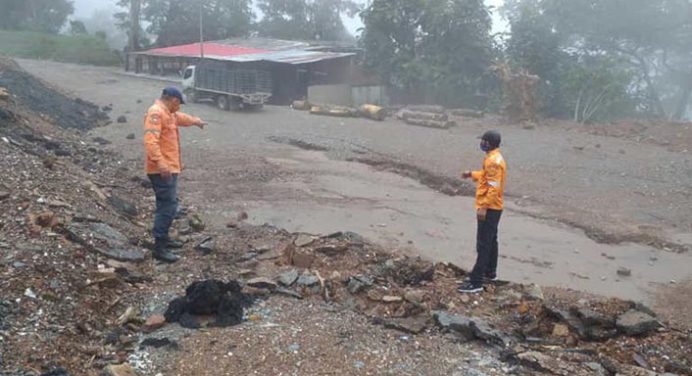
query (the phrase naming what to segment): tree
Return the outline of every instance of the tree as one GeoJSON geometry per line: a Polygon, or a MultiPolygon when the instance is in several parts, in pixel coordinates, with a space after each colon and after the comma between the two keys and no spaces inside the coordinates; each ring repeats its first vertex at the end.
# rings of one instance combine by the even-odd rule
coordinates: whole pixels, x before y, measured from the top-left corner
{"type": "Polygon", "coordinates": [[[450,105],[463,105],[471,103],[474,97],[483,88],[483,80],[491,65],[494,53],[493,42],[490,35],[491,23],[488,9],[481,0],[375,0],[360,14],[365,26],[360,42],[365,50],[365,64],[378,73],[384,82],[402,91],[410,98],[450,105]]]}
{"type": "Polygon", "coordinates": [[[75,35],[83,35],[87,34],[87,30],[85,25],[82,21],[76,20],[72,20],[74,21],[70,21],[70,34],[75,35]]]}
{"type": "MultiPolygon", "coordinates": [[[[144,18],[151,24],[146,30],[150,33],[156,35],[156,45],[165,46],[190,43],[199,41],[200,37],[199,33],[200,1],[180,0],[147,0],[143,9],[144,18]]],[[[249,34],[254,16],[251,7],[251,0],[203,0],[202,5],[202,13],[204,21],[204,40],[217,40],[232,37],[245,36],[249,34]]]]}
{"type": "Polygon", "coordinates": [[[357,4],[350,0],[259,0],[257,6],[264,15],[257,27],[260,35],[271,37],[287,39],[318,40],[346,40],[354,38],[348,32],[341,18],[343,14],[353,15],[357,10],[357,4]]]}
{"type": "Polygon", "coordinates": [[[141,12],[143,0],[119,0],[117,4],[119,6],[127,9],[127,11],[117,13],[113,16],[118,20],[118,25],[122,30],[126,30],[128,38],[128,42],[127,47],[129,51],[137,51],[141,49],[143,45],[148,45],[148,41],[143,36],[143,31],[141,27],[141,12]]]}
{"type": "Polygon", "coordinates": [[[0,29],[21,30],[31,30],[57,34],[62,28],[67,20],[68,16],[74,12],[73,2],[69,0],[4,0],[2,6],[2,12],[0,12],[0,29]]]}
{"type": "Polygon", "coordinates": [[[658,117],[682,118],[692,95],[692,12],[692,2],[688,0],[629,0],[626,7],[619,0],[603,0],[596,2],[581,0],[543,0],[541,5],[545,15],[551,19],[555,30],[569,38],[572,45],[590,54],[606,54],[622,59],[637,72],[637,84],[645,89],[647,94],[645,106],[649,112],[658,117]]]}

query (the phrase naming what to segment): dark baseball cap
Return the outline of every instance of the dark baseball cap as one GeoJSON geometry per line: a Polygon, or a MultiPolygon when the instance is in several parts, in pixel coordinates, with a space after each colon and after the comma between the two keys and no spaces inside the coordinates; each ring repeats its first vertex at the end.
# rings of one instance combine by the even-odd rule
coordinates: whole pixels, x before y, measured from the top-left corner
{"type": "Polygon", "coordinates": [[[493,130],[485,132],[482,136],[481,139],[486,141],[494,148],[496,148],[500,146],[501,142],[501,136],[499,132],[493,130]]]}
{"type": "Polygon", "coordinates": [[[181,104],[185,104],[185,101],[182,93],[178,88],[171,86],[169,87],[164,88],[162,94],[165,96],[178,98],[179,99],[181,104]]]}

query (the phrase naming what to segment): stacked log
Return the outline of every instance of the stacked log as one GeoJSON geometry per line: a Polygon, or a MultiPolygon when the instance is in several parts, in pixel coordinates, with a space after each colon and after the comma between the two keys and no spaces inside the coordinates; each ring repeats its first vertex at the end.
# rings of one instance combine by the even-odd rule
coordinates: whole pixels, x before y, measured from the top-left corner
{"type": "Polygon", "coordinates": [[[310,110],[311,114],[328,116],[339,117],[358,117],[358,110],[348,107],[340,106],[318,105],[313,105],[310,110]]]}
{"type": "Polygon", "coordinates": [[[386,119],[387,112],[384,108],[379,106],[369,104],[365,104],[360,107],[359,112],[362,117],[368,118],[373,120],[382,121],[386,119]]]}
{"type": "Polygon", "coordinates": [[[308,101],[304,100],[297,100],[292,103],[292,109],[302,111],[308,111],[310,110],[312,106],[308,101]]]}
{"type": "Polygon", "coordinates": [[[412,118],[404,119],[404,122],[411,125],[423,126],[425,127],[441,129],[447,129],[456,125],[455,121],[447,121],[449,120],[441,121],[432,120],[426,119],[412,118]]]}
{"type": "Polygon", "coordinates": [[[485,112],[476,110],[468,109],[454,109],[449,112],[454,116],[463,117],[482,118],[485,116],[485,112]]]}

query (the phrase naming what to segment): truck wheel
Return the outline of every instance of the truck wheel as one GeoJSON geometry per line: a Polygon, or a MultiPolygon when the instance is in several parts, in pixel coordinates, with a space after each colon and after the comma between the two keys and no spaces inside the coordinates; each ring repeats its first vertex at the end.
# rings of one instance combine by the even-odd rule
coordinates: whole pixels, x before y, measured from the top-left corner
{"type": "Polygon", "coordinates": [[[195,90],[191,89],[189,90],[185,90],[184,93],[188,102],[191,103],[198,103],[199,101],[198,93],[195,90]]]}
{"type": "Polygon", "coordinates": [[[251,105],[245,105],[248,110],[253,111],[258,111],[264,108],[264,104],[253,104],[251,105]]]}
{"type": "Polygon", "coordinates": [[[224,95],[218,95],[216,99],[216,103],[219,109],[226,111],[230,110],[229,109],[229,101],[228,96],[224,95]]]}

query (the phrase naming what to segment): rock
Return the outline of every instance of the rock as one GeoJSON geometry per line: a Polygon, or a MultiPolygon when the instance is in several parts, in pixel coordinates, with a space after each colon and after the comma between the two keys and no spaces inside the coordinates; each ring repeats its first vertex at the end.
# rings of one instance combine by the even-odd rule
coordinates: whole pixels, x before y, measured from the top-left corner
{"type": "Polygon", "coordinates": [[[158,338],[154,337],[150,337],[144,339],[139,346],[140,349],[144,349],[148,347],[161,348],[166,347],[171,349],[178,350],[180,345],[177,342],[165,337],[158,338]]]}
{"type": "Polygon", "coordinates": [[[274,293],[287,296],[296,298],[297,299],[303,299],[303,296],[299,293],[292,290],[287,289],[279,287],[274,290],[274,293]]]}
{"type": "Polygon", "coordinates": [[[308,287],[314,286],[318,284],[319,284],[319,278],[311,274],[306,272],[307,273],[304,273],[298,278],[297,283],[298,285],[308,287]]]}
{"type": "Polygon", "coordinates": [[[136,136],[135,135],[134,133],[131,133],[127,135],[126,138],[126,139],[130,140],[134,140],[136,136]]]}
{"type": "Polygon", "coordinates": [[[10,197],[10,192],[2,190],[0,190],[0,201],[2,201],[10,197]]]}
{"type": "Polygon", "coordinates": [[[309,269],[312,265],[315,259],[315,257],[310,251],[304,250],[299,249],[292,252],[291,259],[291,264],[299,268],[309,269]]]}
{"type": "Polygon", "coordinates": [[[466,317],[453,315],[444,311],[433,311],[432,314],[436,322],[440,327],[454,332],[467,340],[471,340],[475,338],[470,319],[466,317]]]}
{"type": "Polygon", "coordinates": [[[147,333],[150,333],[159,329],[163,327],[166,323],[165,317],[160,314],[156,314],[149,317],[143,325],[142,330],[147,333]]]}
{"type": "Polygon", "coordinates": [[[555,324],[553,328],[552,335],[555,337],[565,337],[569,336],[570,332],[568,326],[563,324],[555,324]]]}
{"type": "Polygon", "coordinates": [[[528,297],[534,300],[538,300],[540,301],[544,300],[544,296],[542,288],[538,285],[536,284],[532,284],[526,294],[528,297]]]}
{"type": "Polygon", "coordinates": [[[608,317],[587,307],[572,307],[570,310],[572,314],[576,315],[582,322],[582,323],[588,327],[595,326],[599,326],[605,328],[612,328],[615,326],[615,322],[614,318],[608,317]]]}
{"type": "Polygon", "coordinates": [[[239,262],[244,262],[252,260],[256,258],[257,257],[257,253],[253,251],[249,251],[240,256],[238,259],[239,262]]]}
{"type": "Polygon", "coordinates": [[[540,352],[534,351],[528,351],[517,355],[517,358],[521,364],[528,368],[535,370],[541,373],[547,373],[555,375],[574,376],[590,376],[594,375],[593,369],[586,365],[563,361],[540,352]]]}
{"type": "Polygon", "coordinates": [[[177,322],[182,326],[188,328],[198,328],[202,325],[198,320],[197,315],[215,315],[216,319],[213,325],[223,327],[238,325],[242,322],[244,308],[250,305],[253,301],[250,297],[242,293],[241,285],[236,281],[231,281],[227,283],[217,280],[196,281],[187,287],[185,296],[176,298],[170,302],[164,315],[168,323],[177,322]]]}
{"type": "Polygon", "coordinates": [[[192,230],[198,232],[204,231],[205,227],[206,227],[205,224],[200,217],[196,214],[194,214],[189,220],[189,225],[192,230]]]}
{"type": "Polygon", "coordinates": [[[381,298],[384,303],[393,303],[402,302],[403,300],[403,298],[399,296],[385,296],[381,298]]]}
{"type": "Polygon", "coordinates": [[[108,145],[112,143],[108,140],[101,137],[95,137],[91,139],[93,140],[92,141],[100,145],[108,145]]]}
{"type": "Polygon", "coordinates": [[[410,318],[396,319],[392,319],[384,320],[384,327],[390,329],[397,330],[401,331],[405,333],[416,334],[420,334],[427,328],[428,324],[428,320],[423,317],[408,317],[410,318]]]}
{"type": "Polygon", "coordinates": [[[134,217],[138,216],[138,210],[135,205],[117,196],[113,195],[108,198],[108,202],[118,211],[130,217],[134,217]]]}
{"type": "Polygon", "coordinates": [[[289,287],[295,283],[298,278],[299,277],[298,272],[296,269],[292,269],[278,275],[277,279],[280,284],[284,286],[289,287]]]}
{"type": "Polygon", "coordinates": [[[116,320],[117,325],[121,326],[134,321],[138,320],[139,311],[135,307],[129,306],[126,310],[122,315],[118,317],[117,322],[116,320]]]}
{"type": "Polygon", "coordinates": [[[256,277],[258,278],[254,278],[247,281],[246,284],[247,285],[251,287],[265,289],[273,290],[277,288],[278,287],[276,283],[270,279],[263,277],[256,277]]]}
{"type": "Polygon", "coordinates": [[[234,220],[230,220],[226,225],[227,228],[237,228],[241,225],[240,224],[238,221],[234,220]]]}
{"type": "Polygon", "coordinates": [[[347,287],[348,291],[352,294],[356,294],[373,285],[374,281],[371,277],[363,275],[358,275],[353,277],[349,278],[348,286],[347,287]]]}
{"type": "MultiPolygon", "coordinates": [[[[70,376],[70,375],[65,369],[61,368],[57,368],[42,374],[39,376],[70,376]]],[[[0,373],[0,375],[5,375],[4,373],[0,373]]]]}
{"type": "Polygon", "coordinates": [[[635,310],[629,310],[617,318],[616,325],[619,331],[629,336],[635,336],[644,335],[656,330],[661,327],[661,324],[652,316],[646,313],[635,310]]]}
{"type": "Polygon", "coordinates": [[[294,244],[299,247],[304,247],[308,245],[309,245],[315,241],[315,237],[305,234],[299,234],[297,238],[295,239],[294,244]]]}
{"type": "Polygon", "coordinates": [[[126,116],[124,115],[122,115],[117,118],[117,123],[123,124],[121,123],[127,123],[127,121],[128,121],[126,116]]]}
{"type": "Polygon", "coordinates": [[[376,289],[374,288],[367,291],[367,298],[372,301],[378,302],[382,301],[383,296],[384,298],[384,294],[380,289],[376,289]]]}
{"type": "Polygon", "coordinates": [[[86,222],[84,223],[73,223],[65,227],[65,231],[69,239],[82,245],[86,248],[118,261],[133,262],[143,261],[145,258],[145,254],[143,250],[135,248],[131,245],[127,237],[122,234],[108,225],[103,223],[86,222]]]}
{"type": "Polygon", "coordinates": [[[348,246],[341,244],[333,245],[335,244],[327,244],[329,245],[320,246],[315,248],[315,252],[322,253],[328,256],[337,256],[342,254],[348,250],[348,246]]]}
{"type": "Polygon", "coordinates": [[[213,239],[214,238],[209,237],[207,238],[206,238],[196,246],[195,245],[195,249],[201,252],[206,255],[210,254],[215,251],[215,243],[213,239]]]}
{"type": "Polygon", "coordinates": [[[631,270],[627,268],[624,267],[620,267],[617,271],[617,275],[625,277],[627,277],[631,276],[631,270]]]}
{"type": "Polygon", "coordinates": [[[248,213],[243,211],[244,212],[240,212],[237,216],[237,220],[240,222],[247,220],[249,218],[248,213]]]}
{"type": "Polygon", "coordinates": [[[110,365],[105,368],[103,372],[103,376],[137,376],[137,374],[133,368],[128,364],[121,364],[119,365],[110,365]]]}
{"type": "Polygon", "coordinates": [[[71,205],[65,202],[58,200],[51,200],[47,203],[49,207],[54,208],[60,208],[71,209],[72,207],[71,205]]]}
{"type": "Polygon", "coordinates": [[[52,211],[47,211],[38,214],[35,218],[35,224],[36,224],[42,227],[49,228],[55,227],[59,222],[59,221],[55,215],[52,211]]]}

